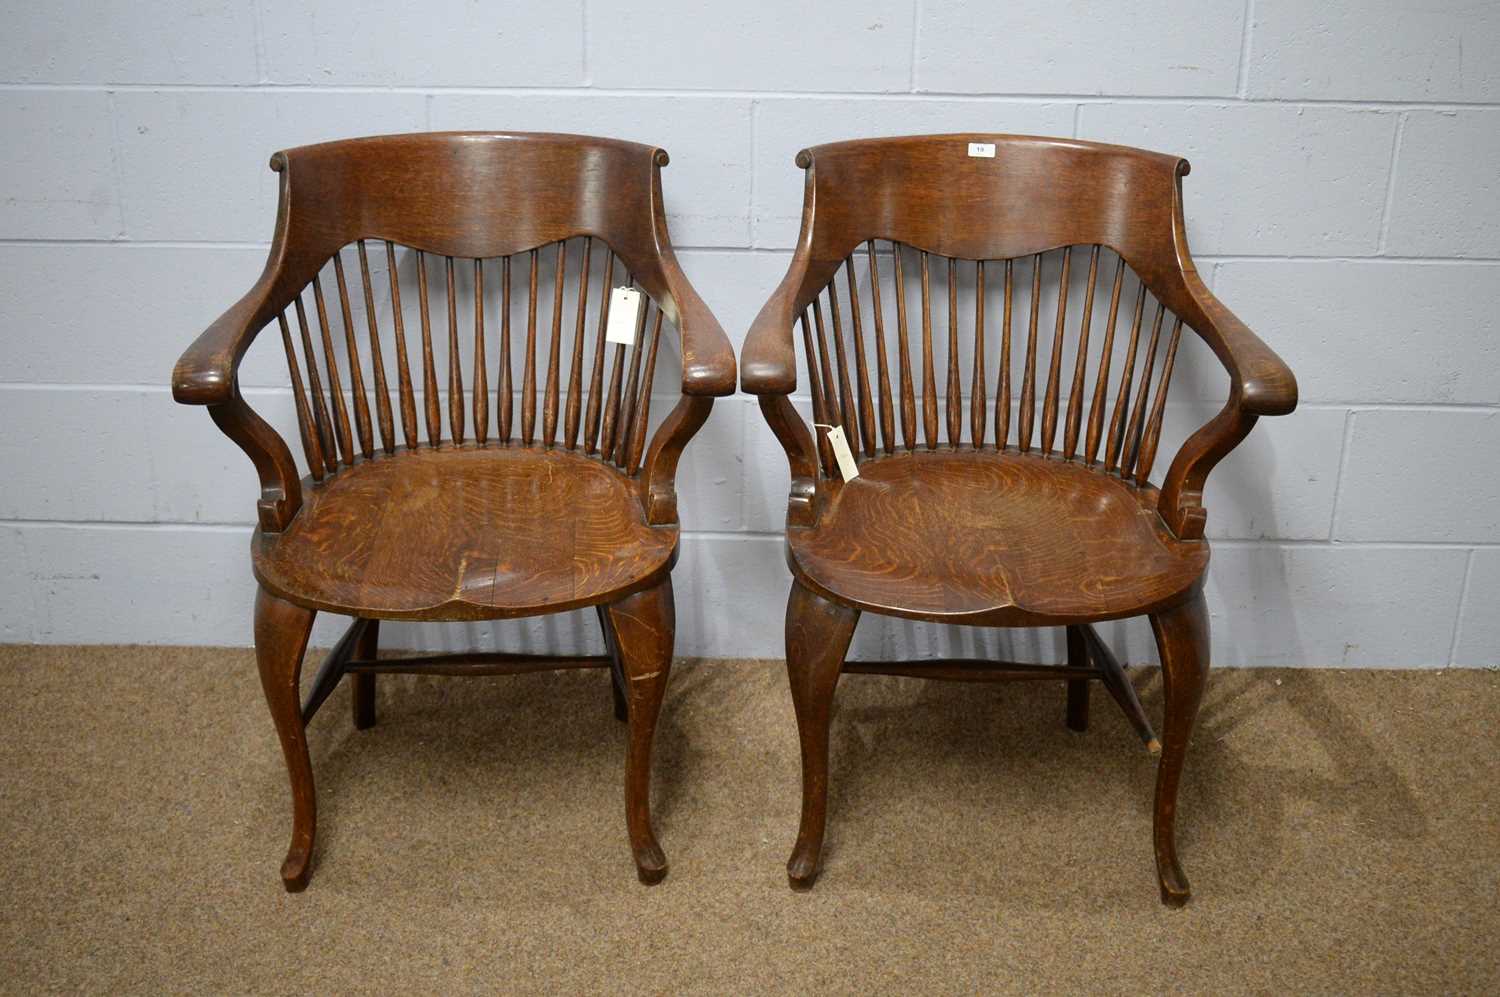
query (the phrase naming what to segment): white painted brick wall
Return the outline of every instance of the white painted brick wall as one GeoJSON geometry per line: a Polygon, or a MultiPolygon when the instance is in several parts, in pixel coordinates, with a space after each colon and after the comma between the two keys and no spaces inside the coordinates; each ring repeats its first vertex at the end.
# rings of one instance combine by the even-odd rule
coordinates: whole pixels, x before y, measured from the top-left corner
{"type": "MultiPolygon", "coordinates": [[[[804,145],[854,136],[964,130],[1052,134],[1126,142],[1189,156],[1189,236],[1206,281],[1298,370],[1304,405],[1294,417],[1265,421],[1209,481],[1214,651],[1218,664],[1392,666],[1495,665],[1500,659],[1500,474],[1500,7],[1454,0],[1304,3],[1291,0],[1148,0],[1135,4],[886,0],[719,5],[673,0],[647,7],[586,0],[530,5],[239,0],[0,3],[0,320],[0,642],[248,643],[252,588],[246,549],[256,493],[252,468],[201,412],[173,405],[165,383],[176,355],[259,274],[274,215],[276,183],[265,162],[276,148],[352,134],[447,128],[557,129],[615,135],[664,145],[669,218],[685,267],[736,343],[785,269],[800,210],[801,176],[790,159],[804,145]]],[[[678,572],[679,649],[686,654],[779,656],[787,577],[780,541],[788,472],[752,398],[724,399],[680,470],[685,537],[678,572]]],[[[981,632],[867,618],[854,638],[855,656],[961,653],[1055,660],[1057,634],[981,632]]],[[[392,642],[421,647],[598,648],[592,614],[575,613],[517,624],[389,627],[392,642]]],[[[1209,414],[1224,380],[1207,351],[1190,342],[1167,420],[1163,455],[1209,414]]],[[[290,440],[295,421],[278,345],[263,341],[241,368],[246,394],[290,440]]],[[[1153,659],[1149,629],[1136,620],[1104,628],[1132,660],[1153,659]]],[[[323,620],[313,639],[330,643],[339,621],[323,620]]]]}

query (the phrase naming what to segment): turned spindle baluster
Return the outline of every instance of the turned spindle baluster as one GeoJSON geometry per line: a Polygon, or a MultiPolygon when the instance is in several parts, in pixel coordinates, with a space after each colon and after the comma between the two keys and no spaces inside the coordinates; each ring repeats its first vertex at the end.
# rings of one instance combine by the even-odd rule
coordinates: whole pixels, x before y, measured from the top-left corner
{"type": "Polygon", "coordinates": [[[568,387],[568,397],[564,429],[565,445],[568,449],[576,449],[582,403],[582,379],[583,355],[592,246],[592,237],[585,237],[583,245],[581,271],[578,286],[575,329],[568,387]]]}
{"type": "Polygon", "coordinates": [[[1018,445],[1021,452],[1030,452],[1035,405],[1039,310],[1041,291],[1041,277],[1042,255],[1037,253],[1032,260],[1032,279],[1026,354],[1018,422],[1018,445]]]}
{"type": "Polygon", "coordinates": [[[536,387],[536,355],[538,276],[539,255],[537,249],[532,249],[529,254],[530,262],[528,286],[527,328],[523,364],[521,411],[521,438],[524,446],[530,446],[534,438],[537,394],[536,387]]]}
{"type": "Polygon", "coordinates": [[[430,446],[436,448],[440,444],[442,433],[439,396],[433,351],[427,267],[424,254],[420,249],[417,253],[417,265],[419,300],[423,355],[423,381],[425,420],[430,446]]]}
{"type": "Polygon", "coordinates": [[[361,453],[367,460],[373,456],[373,434],[371,420],[359,358],[350,301],[341,253],[334,253],[333,260],[349,365],[352,397],[361,453]]]}
{"type": "Polygon", "coordinates": [[[419,443],[419,435],[404,325],[404,319],[399,287],[399,278],[393,242],[385,241],[388,276],[391,298],[395,345],[397,360],[398,392],[404,438],[408,449],[416,449],[419,443]]]}
{"type": "Polygon", "coordinates": [[[559,412],[560,368],[563,294],[564,290],[566,269],[566,240],[558,240],[555,262],[554,286],[544,402],[542,444],[549,448],[554,445],[559,412]]]}
{"type": "Polygon", "coordinates": [[[898,328],[899,373],[902,437],[905,448],[909,451],[915,449],[917,428],[907,313],[906,288],[903,267],[903,246],[899,243],[893,243],[894,279],[894,291],[896,299],[898,328]]]}
{"type": "Polygon", "coordinates": [[[636,408],[634,419],[634,429],[625,466],[626,473],[633,476],[639,471],[649,419],[651,395],[663,320],[663,311],[658,307],[655,312],[636,408]]]}
{"type": "Polygon", "coordinates": [[[354,459],[354,448],[347,407],[342,390],[326,304],[319,277],[315,274],[312,285],[322,341],[339,447],[343,463],[347,466],[352,466],[354,459]]]}
{"type": "Polygon", "coordinates": [[[385,375],[371,280],[365,243],[361,238],[356,244],[361,273],[363,296],[370,342],[373,384],[382,449],[388,454],[394,452],[395,440],[392,409],[390,402],[388,384],[385,375]]]}
{"type": "Polygon", "coordinates": [[[498,411],[497,416],[499,442],[508,446],[511,440],[513,399],[511,333],[512,288],[511,277],[511,256],[502,257],[501,272],[500,339],[496,399],[498,411]]]}
{"type": "Polygon", "coordinates": [[[1165,312],[1165,306],[1158,303],[1145,356],[1145,361],[1136,402],[1133,407],[1125,447],[1125,453],[1120,466],[1120,477],[1128,478],[1131,474],[1136,460],[1143,431],[1145,415],[1161,328],[1165,312]]]}
{"type": "Polygon", "coordinates": [[[1061,368],[1066,328],[1066,310],[1071,264],[1071,246],[1063,249],[1061,274],[1057,299],[1056,318],[1041,425],[1041,450],[1044,455],[1051,455],[1057,422],[1060,390],[1061,368]]]}
{"type": "Polygon", "coordinates": [[[288,369],[301,438],[310,473],[314,480],[321,481],[325,477],[320,444],[316,436],[309,413],[289,327],[284,312],[278,312],[277,318],[288,363],[288,369]]]}
{"type": "Polygon", "coordinates": [[[1102,435],[1104,409],[1107,402],[1107,392],[1115,334],[1125,266],[1123,258],[1118,258],[1113,280],[1100,361],[1089,417],[1085,446],[1084,460],[1087,465],[1094,465],[1102,435]]]}
{"type": "Polygon", "coordinates": [[[948,356],[946,390],[946,427],[949,445],[956,449],[960,443],[962,420],[962,391],[959,359],[957,303],[957,260],[946,259],[948,314],[948,356]]]}
{"type": "Polygon", "coordinates": [[[300,292],[293,301],[301,339],[304,360],[308,374],[308,384],[312,398],[312,416],[322,462],[326,473],[331,475],[337,471],[338,455],[333,433],[332,421],[326,407],[316,354],[302,298],[300,292]]]}
{"type": "Polygon", "coordinates": [[[454,257],[445,256],[446,298],[448,321],[448,401],[451,443],[461,445],[465,438],[465,420],[463,400],[463,384],[459,346],[456,301],[454,257]]]}
{"type": "Polygon", "coordinates": [[[1075,364],[1064,433],[1064,458],[1070,460],[1075,456],[1080,429],[1090,333],[1091,318],[1097,277],[1097,269],[1100,247],[1095,244],[1091,250],[1075,364]]]}
{"type": "Polygon", "coordinates": [[[1125,433],[1125,415],[1132,383],[1139,337],[1147,291],[1144,282],[1139,282],[1128,343],[1125,354],[1120,383],[1110,423],[1106,453],[1105,470],[1114,472],[1122,449],[1125,433]]]}
{"type": "Polygon", "coordinates": [[[587,407],[584,421],[585,453],[594,454],[600,426],[601,408],[601,393],[603,389],[603,370],[606,351],[606,331],[610,307],[615,256],[610,249],[606,254],[605,268],[602,279],[599,316],[587,407]]]}
{"type": "Polygon", "coordinates": [[[975,279],[976,283],[974,351],[971,381],[971,444],[976,449],[983,449],[986,431],[987,405],[985,379],[985,261],[980,260],[975,262],[975,279]]]}
{"type": "Polygon", "coordinates": [[[1184,321],[1177,317],[1174,323],[1156,393],[1152,411],[1141,447],[1136,470],[1136,483],[1143,486],[1147,483],[1156,454],[1162,427],[1166,399],[1184,321]]]}
{"type": "Polygon", "coordinates": [[[885,337],[879,275],[874,240],[870,239],[866,244],[868,266],[869,268],[878,381],[881,443],[885,453],[890,454],[894,449],[894,419],[887,351],[885,337]]]}
{"type": "Polygon", "coordinates": [[[995,404],[996,448],[1002,452],[1008,446],[1010,419],[1011,381],[1011,337],[1013,302],[1013,260],[1006,259],[1004,269],[1003,304],[999,366],[995,404]]]}
{"type": "MultiPolygon", "coordinates": [[[[861,435],[866,456],[873,457],[876,449],[876,432],[864,343],[861,308],[858,297],[853,256],[846,258],[844,265],[850,302],[850,313],[853,349],[855,358],[861,435]]],[[[857,447],[858,441],[850,440],[851,446],[857,447]]],[[[830,293],[834,294],[834,288],[830,287],[830,293]]]]}
{"type": "Polygon", "coordinates": [[[930,267],[928,254],[923,250],[920,254],[920,268],[922,327],[923,419],[925,439],[928,449],[936,449],[938,442],[938,414],[936,394],[931,316],[930,267]]]}

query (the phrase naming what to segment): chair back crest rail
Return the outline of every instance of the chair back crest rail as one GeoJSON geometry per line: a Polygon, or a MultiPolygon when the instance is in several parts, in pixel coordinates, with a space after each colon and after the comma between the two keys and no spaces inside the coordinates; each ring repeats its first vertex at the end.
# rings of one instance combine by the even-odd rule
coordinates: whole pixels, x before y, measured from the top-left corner
{"type": "Polygon", "coordinates": [[[762,407],[793,463],[790,525],[815,523],[820,494],[840,484],[825,433],[812,434],[785,397],[796,389],[810,397],[813,422],[843,427],[857,460],[942,447],[1015,451],[1080,462],[1145,489],[1156,466],[1168,396],[1185,325],[1214,349],[1231,377],[1225,411],[1189,439],[1167,473],[1158,508],[1183,540],[1202,536],[1201,487],[1209,468],[1250,430],[1257,414],[1288,410],[1296,401],[1291,373],[1206,291],[1187,252],[1179,184],[1189,165],[1176,157],[1093,143],[994,135],[952,135],[845,142],[802,151],[796,161],[806,172],[802,230],[789,273],[752,328],[742,362],[747,390],[761,395],[762,407]],[[970,141],[993,144],[995,157],[969,156],[970,141]]]}
{"type": "Polygon", "coordinates": [[[650,523],[676,522],[673,476],[682,448],[708,415],[712,396],[733,391],[733,355],[721,331],[681,272],[668,241],[659,181],[666,152],[639,144],[566,135],[439,133],[350,140],[277,152],[270,164],[280,175],[280,201],[271,255],[257,286],[185,355],[173,377],[179,400],[209,403],[217,421],[255,460],[262,477],[261,525],[268,530],[284,529],[300,504],[300,488],[289,451],[226,381],[256,333],[273,324],[280,330],[307,473],[315,483],[363,461],[422,447],[517,445],[573,450],[610,463],[626,476],[641,476],[640,494],[650,523]],[[642,294],[631,346],[605,342],[612,288],[625,285],[642,294]],[[651,436],[657,366],[671,359],[673,341],[683,362],[682,396],[651,436]]]}

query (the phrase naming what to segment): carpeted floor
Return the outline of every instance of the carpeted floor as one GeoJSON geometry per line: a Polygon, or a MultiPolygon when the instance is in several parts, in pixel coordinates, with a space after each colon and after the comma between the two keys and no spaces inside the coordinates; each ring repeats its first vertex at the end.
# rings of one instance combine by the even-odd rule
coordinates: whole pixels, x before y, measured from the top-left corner
{"type": "MultiPolygon", "coordinates": [[[[789,892],[783,870],[797,822],[796,730],[778,662],[678,662],[658,738],[655,806],[672,873],[656,888],[638,886],[625,842],[621,785],[624,728],[613,720],[604,672],[487,679],[381,678],[379,726],[355,733],[344,687],[311,725],[321,812],[315,876],[306,894],[283,894],[277,872],[287,839],[289,800],[284,771],[248,650],[12,647],[0,648],[0,835],[6,855],[0,893],[0,990],[116,992],[930,992],[1497,993],[1500,977],[1500,674],[1492,672],[1219,671],[1212,677],[1182,795],[1180,845],[1197,896],[1180,912],[1159,905],[1152,866],[1148,810],[1155,767],[1100,689],[1088,734],[1065,730],[1061,684],[955,685],[850,675],[840,687],[826,872],[811,894],[789,892]]],[[[1150,713],[1160,714],[1158,679],[1132,672],[1150,713]]]]}

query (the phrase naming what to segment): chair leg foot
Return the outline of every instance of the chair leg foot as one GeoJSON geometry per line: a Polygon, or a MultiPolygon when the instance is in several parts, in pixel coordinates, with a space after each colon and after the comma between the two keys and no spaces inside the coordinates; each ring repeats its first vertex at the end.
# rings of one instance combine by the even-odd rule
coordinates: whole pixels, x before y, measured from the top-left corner
{"type": "Polygon", "coordinates": [[[1179,908],[1191,897],[1191,889],[1178,857],[1175,832],[1178,789],[1189,740],[1205,687],[1210,658],[1209,621],[1205,599],[1200,589],[1189,601],[1150,617],[1162,664],[1165,704],[1161,754],[1156,785],[1153,827],[1155,852],[1162,903],[1179,908]]]}
{"type": "Polygon", "coordinates": [[[792,889],[809,890],[818,876],[826,824],[830,724],[833,696],[859,612],[824,599],[794,581],[786,613],[786,651],[788,675],[798,726],[802,768],[802,809],[797,840],[786,868],[792,889]]]}
{"type": "Polygon", "coordinates": [[[316,797],[301,712],[299,684],[302,662],[315,613],[276,597],[261,588],[256,598],[254,628],[257,661],[264,693],[282,747],[289,778],[293,804],[293,825],[289,849],[280,871],[287,892],[301,892],[309,882],[316,824],[316,797]]]}
{"type": "MultiPolygon", "coordinates": [[[[376,691],[376,675],[372,673],[355,673],[350,676],[351,680],[353,724],[356,729],[363,730],[373,727],[377,720],[375,699],[376,691]]],[[[371,620],[354,649],[354,657],[361,660],[374,660],[378,653],[378,620],[371,620]]]]}
{"type": "Polygon", "coordinates": [[[628,737],[625,782],[627,828],[640,882],[650,885],[660,882],[667,874],[668,864],[654,832],[650,809],[651,753],[655,729],[670,672],[675,628],[675,611],[671,582],[669,577],[653,588],[634,594],[607,608],[607,613],[626,686],[628,737]]]}

